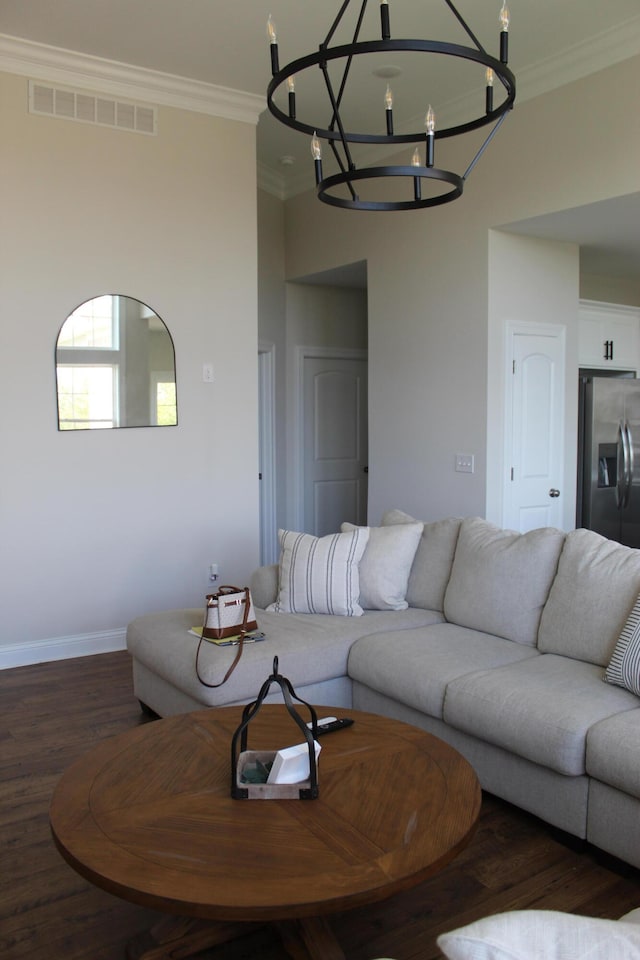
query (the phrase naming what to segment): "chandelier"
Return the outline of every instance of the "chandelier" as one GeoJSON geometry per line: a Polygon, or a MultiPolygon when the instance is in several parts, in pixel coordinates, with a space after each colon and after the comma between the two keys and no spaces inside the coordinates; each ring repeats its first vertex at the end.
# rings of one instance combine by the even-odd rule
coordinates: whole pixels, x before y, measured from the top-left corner
{"type": "MultiPolygon", "coordinates": [[[[445,204],[461,196],[466,180],[513,105],[515,98],[515,77],[508,67],[509,10],[504,2],[499,13],[499,53],[497,59],[488,54],[451,1],[443,0],[473,45],[431,40],[393,38],[389,0],[379,0],[379,39],[360,39],[369,0],[343,0],[339,11],[318,51],[299,58],[280,68],[276,29],[270,15],[267,28],[270,44],[272,78],[266,91],[269,111],[284,125],[310,136],[317,193],[320,201],[342,208],[368,210],[408,210],[445,204]],[[348,128],[352,120],[358,120],[358,108],[351,107],[350,120],[345,119],[347,95],[358,61],[372,53],[382,63],[387,54],[431,54],[459,66],[462,60],[472,65],[470,80],[478,89],[478,104],[473,117],[446,127],[438,127],[434,109],[429,102],[422,127],[414,132],[394,132],[394,94],[388,83],[379,114],[379,129],[371,132],[357,132],[348,128]],[[435,141],[464,134],[492,124],[488,135],[462,174],[439,168],[436,163],[435,141]],[[301,101],[305,87],[303,79],[313,67],[319,68],[328,100],[328,125],[299,119],[296,87],[301,101]],[[416,144],[407,164],[365,166],[356,164],[354,146],[377,144],[399,151],[403,145],[416,144]],[[394,177],[394,200],[360,197],[358,190],[371,186],[366,181],[387,181],[394,177]],[[335,158],[339,172],[326,176],[323,172],[323,140],[335,158]],[[352,42],[330,46],[339,28],[349,29],[348,13],[352,7],[352,42]]],[[[373,72],[380,76],[391,76],[403,72],[395,67],[383,67],[373,72]]]]}

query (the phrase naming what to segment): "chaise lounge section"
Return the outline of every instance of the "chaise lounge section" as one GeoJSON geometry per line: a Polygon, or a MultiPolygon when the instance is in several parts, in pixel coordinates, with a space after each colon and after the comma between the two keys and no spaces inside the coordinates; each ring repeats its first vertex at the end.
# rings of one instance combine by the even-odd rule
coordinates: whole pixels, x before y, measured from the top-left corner
{"type": "MultiPolygon", "coordinates": [[[[133,658],[135,692],[139,699],[160,715],[251,700],[271,670],[274,654],[301,697],[319,704],[372,711],[412,723],[449,742],[475,766],[483,788],[626,861],[640,867],[640,697],[621,668],[623,644],[632,639],[640,590],[640,553],[582,529],[565,534],[549,527],[524,534],[503,530],[478,517],[421,524],[399,511],[390,511],[379,528],[371,528],[356,580],[362,605],[378,604],[357,616],[294,611],[305,605],[292,599],[291,586],[309,570],[297,570],[285,548],[279,565],[259,569],[251,582],[259,623],[268,640],[246,646],[240,664],[227,683],[213,690],[199,684],[194,668],[197,640],[187,632],[201,617],[200,609],[141,616],[128,627],[128,645],[133,658]]],[[[219,682],[232,660],[230,649],[207,647],[200,664],[208,682],[219,682]]],[[[354,535],[345,523],[341,539],[354,535]]]]}

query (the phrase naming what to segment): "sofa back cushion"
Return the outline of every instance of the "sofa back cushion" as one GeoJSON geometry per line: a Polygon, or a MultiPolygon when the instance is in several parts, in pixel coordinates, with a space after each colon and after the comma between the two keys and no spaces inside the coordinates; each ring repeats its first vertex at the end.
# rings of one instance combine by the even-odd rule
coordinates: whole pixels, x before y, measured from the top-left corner
{"type": "Polygon", "coordinates": [[[602,666],[609,662],[618,639],[640,590],[640,552],[609,540],[589,530],[579,529],[568,534],[560,559],[557,574],[541,619],[538,646],[541,652],[558,654],[602,666]]]}
{"type": "MultiPolygon", "coordinates": [[[[443,612],[444,597],[450,574],[461,522],[460,518],[450,518],[439,521],[423,524],[423,531],[411,567],[406,594],[407,603],[412,607],[443,612]]],[[[414,518],[400,510],[390,510],[385,513],[382,519],[382,526],[398,524],[411,524],[416,522],[414,518]]]]}
{"type": "Polygon", "coordinates": [[[565,534],[553,528],[541,528],[523,534],[501,529],[480,518],[462,520],[451,575],[444,598],[444,613],[447,621],[535,647],[541,615],[557,568],[565,534]]]}
{"type": "MultiPolygon", "coordinates": [[[[406,596],[409,574],[424,527],[420,522],[376,527],[369,527],[369,539],[359,564],[360,604],[363,609],[378,610],[402,610],[408,607],[406,596]]],[[[348,532],[358,528],[347,521],[341,525],[341,532],[348,532]]]]}

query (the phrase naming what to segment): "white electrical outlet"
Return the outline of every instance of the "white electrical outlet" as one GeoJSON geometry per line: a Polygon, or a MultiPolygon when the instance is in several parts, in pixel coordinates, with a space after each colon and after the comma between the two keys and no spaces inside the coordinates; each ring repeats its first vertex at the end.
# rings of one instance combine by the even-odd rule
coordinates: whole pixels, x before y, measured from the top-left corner
{"type": "Polygon", "coordinates": [[[219,572],[218,563],[210,563],[209,568],[209,578],[212,582],[216,582],[218,580],[219,572]]]}
{"type": "Polygon", "coordinates": [[[209,362],[205,362],[203,365],[203,382],[208,383],[214,383],[214,374],[213,363],[209,362]]]}

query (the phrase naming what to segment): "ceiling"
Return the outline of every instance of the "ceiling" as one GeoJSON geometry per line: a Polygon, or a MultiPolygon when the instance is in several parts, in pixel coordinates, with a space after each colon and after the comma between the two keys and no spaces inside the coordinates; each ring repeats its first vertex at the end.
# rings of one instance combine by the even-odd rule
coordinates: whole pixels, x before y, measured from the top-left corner
{"type": "MultiPolygon", "coordinates": [[[[90,0],[0,0],[0,34],[74,51],[212,85],[264,96],[271,75],[266,23],[270,12],[277,27],[281,65],[315,50],[326,35],[340,4],[335,0],[90,0]]],[[[517,77],[517,103],[640,52],[640,0],[509,0],[511,16],[509,65],[517,77]]],[[[403,72],[393,80],[395,132],[421,129],[428,99],[439,118],[459,117],[477,87],[466,61],[455,61],[463,69],[448,73],[448,58],[421,55],[415,65],[410,56],[395,55],[391,64],[375,56],[358,58],[365,66],[353,73],[358,129],[384,124],[383,101],[387,80],[373,73],[391,66],[403,72]],[[443,62],[448,74],[442,79],[443,62]]],[[[592,246],[615,253],[613,268],[640,271],[640,206],[621,203],[612,207],[598,204],[553,223],[538,222],[520,226],[524,233],[553,228],[559,239],[579,240],[576,231],[592,246]]],[[[259,120],[257,134],[259,168],[283,198],[314,185],[308,138],[281,125],[265,110],[259,120]]],[[[392,35],[471,44],[444,0],[389,0],[392,35]]],[[[499,33],[497,16],[502,0],[455,0],[458,9],[487,51],[497,57],[499,33]]],[[[296,80],[297,115],[313,124],[329,125],[328,106],[314,85],[320,71],[306,71],[296,80]]],[[[378,0],[371,0],[363,25],[362,38],[379,36],[378,0]]],[[[333,42],[345,42],[348,38],[337,34],[333,42]]]]}

